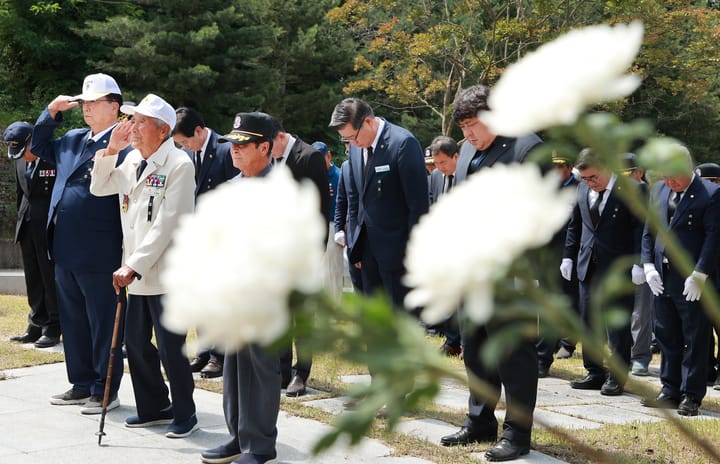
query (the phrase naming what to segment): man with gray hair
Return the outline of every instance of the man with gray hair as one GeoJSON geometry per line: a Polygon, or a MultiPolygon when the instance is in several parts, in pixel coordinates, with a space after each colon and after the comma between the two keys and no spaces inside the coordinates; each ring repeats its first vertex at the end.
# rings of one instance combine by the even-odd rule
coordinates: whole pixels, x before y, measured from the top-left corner
{"type": "Polygon", "coordinates": [[[689,275],[679,269],[672,256],[667,253],[663,242],[657,239],[646,223],[643,234],[642,247],[642,261],[647,282],[654,295],[655,323],[655,335],[662,354],[660,378],[662,383],[661,391],[654,401],[642,401],[644,406],[655,407],[676,408],[679,415],[695,416],[705,395],[708,365],[707,360],[711,326],[699,301],[708,275],[714,272],[720,253],[720,187],[715,184],[696,175],[693,171],[693,161],[687,148],[677,145],[678,154],[686,158],[686,169],[682,172],[664,172],[662,180],[653,185],[650,196],[650,204],[659,215],[660,224],[669,228],[694,264],[694,269],[689,275]]]}

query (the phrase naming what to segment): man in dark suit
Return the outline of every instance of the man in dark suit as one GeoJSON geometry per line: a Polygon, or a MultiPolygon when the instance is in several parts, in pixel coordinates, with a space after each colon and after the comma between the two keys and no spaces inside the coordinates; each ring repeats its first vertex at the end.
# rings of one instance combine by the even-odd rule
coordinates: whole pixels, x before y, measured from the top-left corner
{"type": "MultiPolygon", "coordinates": [[[[206,126],[201,114],[192,108],[182,107],[176,110],[177,121],[172,133],[173,140],[187,152],[195,166],[195,202],[203,194],[213,189],[222,183],[236,176],[240,171],[233,166],[230,154],[230,143],[218,143],[218,133],[206,126]]],[[[222,377],[223,354],[212,348],[199,348],[195,357],[190,364],[192,372],[200,372],[201,377],[208,378],[222,377]]]]}
{"type": "MultiPolygon", "coordinates": [[[[532,340],[523,340],[494,368],[488,368],[481,361],[480,351],[488,338],[502,328],[502,323],[496,319],[492,319],[483,326],[463,327],[464,363],[468,372],[495,387],[495,396],[487,401],[470,392],[468,413],[465,423],[458,432],[442,437],[440,442],[445,446],[465,445],[478,442],[496,442],[498,423],[494,413],[500,394],[501,385],[505,389],[507,406],[502,437],[484,456],[490,461],[502,461],[515,459],[529,452],[531,439],[532,419],[537,393],[537,357],[532,340]]],[[[462,130],[466,140],[461,147],[455,173],[455,184],[463,182],[473,173],[497,164],[523,163],[529,151],[543,142],[535,133],[514,139],[494,134],[477,116],[479,111],[488,110],[487,100],[490,90],[484,85],[476,85],[462,90],[455,101],[452,116],[462,130]]]]}
{"type": "MultiPolygon", "coordinates": [[[[570,358],[575,349],[575,342],[567,338],[556,340],[543,337],[538,340],[536,344],[538,359],[538,378],[544,378],[548,376],[550,367],[554,360],[554,354],[557,350],[558,359],[570,358]]],[[[578,182],[572,171],[574,166],[566,157],[556,154],[552,154],[552,169],[560,177],[560,189],[569,188],[577,189],[578,182]]],[[[578,297],[579,287],[576,272],[572,271],[570,280],[561,279],[559,273],[551,277],[560,279],[563,293],[569,297],[573,309],[579,311],[578,297]]],[[[564,249],[567,229],[567,224],[555,234],[548,245],[548,249],[559,258],[562,254],[564,249]]]]}
{"type": "Polygon", "coordinates": [[[32,343],[39,348],[47,348],[59,343],[61,332],[57,304],[54,270],[54,263],[48,258],[46,227],[49,206],[56,175],[55,166],[44,160],[40,160],[28,149],[33,126],[25,122],[17,121],[8,126],[4,132],[3,138],[9,149],[8,155],[16,163],[17,214],[15,241],[20,244],[30,313],[28,318],[29,324],[24,334],[10,338],[11,340],[23,343],[32,343]]]}
{"type": "Polygon", "coordinates": [[[353,229],[348,228],[347,244],[350,250],[350,262],[361,267],[364,293],[372,294],[379,290],[384,290],[396,308],[402,308],[404,298],[408,290],[401,280],[405,272],[404,262],[405,250],[411,229],[428,209],[428,183],[422,148],[416,138],[407,130],[375,116],[372,109],[365,101],[355,98],[347,98],[335,106],[329,127],[336,130],[343,139],[351,144],[349,152],[349,167],[348,213],[355,225],[353,229]]]}
{"type": "MultiPolygon", "coordinates": [[[[618,181],[617,175],[606,169],[591,150],[583,149],[575,166],[583,181],[578,188],[577,202],[567,229],[565,248],[560,269],[563,278],[569,281],[574,266],[579,282],[579,300],[582,320],[592,329],[595,318],[592,311],[603,311],[591,306],[591,295],[602,281],[613,263],[619,258],[639,254],[642,224],[623,202],[619,192],[624,188],[618,181]]],[[[584,367],[588,372],[585,378],[571,382],[571,387],[576,389],[599,390],[602,395],[615,396],[622,394],[627,375],[606,374],[602,361],[594,358],[584,349],[583,354],[584,367]]],[[[634,304],[634,294],[624,294],[613,302],[627,312],[627,322],[620,327],[607,330],[607,339],[609,347],[623,362],[625,366],[629,366],[632,341],[629,323],[634,304]]],[[[628,267],[628,275],[632,272],[628,267]]]]}
{"type": "MultiPolygon", "coordinates": [[[[35,124],[31,141],[31,151],[42,159],[57,164],[57,173],[47,220],[50,250],[55,262],[56,286],[68,378],[73,387],[64,393],[51,397],[51,403],[56,405],[85,404],[81,412],[85,414],[97,414],[102,412],[102,403],[112,337],[117,296],[112,284],[113,271],[121,266],[122,248],[122,236],[119,201],[116,196],[96,197],[89,192],[95,152],[107,146],[110,134],[117,123],[122,98],[119,87],[113,78],[104,74],[95,74],[85,77],[82,94],[73,97],[62,95],[55,98],[42,113],[35,124]],[[63,112],[78,106],[82,108],[84,119],[90,128],[71,130],[53,141],[53,133],[63,120],[63,112]]],[[[108,409],[118,407],[117,393],[123,372],[123,356],[115,356],[108,409]]],[[[127,148],[119,156],[118,163],[123,162],[127,148]]]]}
{"type": "MultiPolygon", "coordinates": [[[[338,182],[338,191],[336,199],[336,207],[334,213],[335,217],[334,224],[335,228],[334,239],[335,243],[344,248],[346,257],[350,256],[351,252],[346,239],[348,230],[354,230],[356,225],[355,218],[348,215],[348,202],[347,193],[350,188],[350,176],[349,171],[350,167],[349,160],[345,160],[340,167],[340,174],[338,182]]],[[[353,264],[348,262],[348,271],[355,291],[363,292],[361,270],[353,264]]]]}
{"type": "MultiPolygon", "coordinates": [[[[455,140],[446,136],[436,136],[428,148],[435,169],[430,173],[429,194],[429,200],[431,205],[438,201],[440,196],[451,191],[453,187],[457,163],[459,157],[457,144],[455,140]]],[[[454,315],[435,327],[446,338],[440,351],[449,356],[459,356],[462,352],[461,336],[458,327],[457,314],[454,315]]]]}
{"type": "Polygon", "coordinates": [[[643,401],[644,406],[674,407],[680,415],[695,416],[705,395],[708,365],[707,360],[711,325],[699,301],[707,277],[715,271],[720,253],[720,186],[694,175],[692,158],[686,147],[678,146],[686,158],[688,168],[682,173],[670,173],[652,187],[649,203],[659,215],[660,223],[669,228],[694,264],[694,270],[688,275],[674,264],[674,257],[667,253],[663,242],[655,238],[647,225],[643,233],[642,250],[642,260],[647,282],[655,297],[655,335],[662,354],[660,377],[663,389],[654,401],[643,401]]]}
{"type": "MultiPolygon", "coordinates": [[[[307,178],[316,186],[320,201],[320,212],[325,222],[329,216],[331,200],[328,173],[324,156],[320,151],[284,130],[279,121],[275,120],[277,132],[273,140],[272,159],[275,167],[286,166],[292,173],[294,179],[299,182],[307,178]]],[[[295,365],[292,365],[293,354],[292,345],[280,356],[283,387],[287,387],[286,395],[292,397],[304,395],[306,391],[306,385],[312,366],[312,354],[302,338],[295,338],[295,344],[297,359],[295,365]]],[[[326,247],[327,238],[326,234],[324,242],[319,245],[326,247]]],[[[294,317],[292,323],[295,324],[294,317]]]]}
{"type": "MultiPolygon", "coordinates": [[[[277,420],[279,412],[281,385],[280,362],[278,354],[259,345],[251,344],[234,353],[226,353],[223,374],[223,407],[225,419],[231,438],[225,443],[201,453],[202,462],[212,464],[226,463],[251,464],[264,464],[274,460],[277,454],[277,420]]],[[[266,176],[273,167],[270,162],[274,136],[276,129],[274,120],[265,113],[237,113],[232,131],[220,139],[231,142],[231,155],[235,164],[242,172],[232,182],[244,182],[246,178],[266,176]]],[[[262,202],[263,198],[239,198],[238,201],[249,201],[262,202]]]]}

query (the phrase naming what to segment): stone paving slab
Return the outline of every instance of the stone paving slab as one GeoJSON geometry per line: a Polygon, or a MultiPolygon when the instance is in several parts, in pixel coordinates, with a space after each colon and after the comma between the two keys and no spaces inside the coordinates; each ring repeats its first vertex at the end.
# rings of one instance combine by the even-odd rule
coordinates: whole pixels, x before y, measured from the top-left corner
{"type": "Polygon", "coordinates": [[[654,422],[662,420],[655,416],[620,408],[607,404],[586,404],[588,405],[548,407],[547,409],[554,412],[572,417],[598,422],[605,424],[620,424],[637,421],[640,422],[654,422]]]}
{"type": "Polygon", "coordinates": [[[433,443],[439,444],[442,436],[454,433],[458,430],[457,426],[450,424],[446,422],[434,419],[425,418],[423,419],[416,419],[404,421],[398,424],[397,431],[400,433],[429,441],[433,443]]]}
{"type": "MultiPolygon", "coordinates": [[[[536,408],[534,412],[534,417],[536,420],[534,424],[537,428],[554,427],[560,427],[570,429],[595,429],[603,427],[605,425],[601,422],[570,416],[562,412],[555,412],[551,410],[547,410],[542,408],[536,408]]],[[[502,418],[497,413],[495,417],[502,418]]]]}
{"type": "MultiPolygon", "coordinates": [[[[4,464],[35,464],[46,462],[57,464],[97,463],[110,464],[146,463],[195,464],[200,462],[200,452],[224,442],[228,436],[222,410],[222,395],[197,388],[194,393],[200,429],[185,439],[169,439],[164,436],[165,426],[131,429],[124,427],[125,418],[135,413],[131,382],[128,375],[123,379],[119,393],[121,406],[107,414],[102,448],[97,445],[98,416],[81,416],[79,406],[54,406],[49,404],[49,397],[68,388],[64,363],[54,364],[6,371],[8,379],[0,382],[0,448],[0,461],[4,464]]],[[[393,464],[430,464],[430,461],[404,456],[391,456],[393,450],[378,440],[364,439],[358,446],[351,448],[341,442],[320,456],[311,456],[310,452],[315,441],[331,427],[316,421],[297,417],[281,412],[278,421],[278,456],[281,463],[298,464],[359,464],[370,463],[393,464]]]]}

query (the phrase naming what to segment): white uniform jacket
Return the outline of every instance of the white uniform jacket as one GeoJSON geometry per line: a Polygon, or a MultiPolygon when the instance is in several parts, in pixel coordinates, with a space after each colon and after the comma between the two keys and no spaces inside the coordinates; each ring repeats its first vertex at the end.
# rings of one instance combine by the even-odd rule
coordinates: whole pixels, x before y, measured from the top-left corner
{"type": "Polygon", "coordinates": [[[115,167],[117,156],[102,156],[103,149],[97,152],[94,164],[90,189],[95,196],[118,195],[123,233],[123,262],[143,277],[135,280],[128,287],[129,294],[142,295],[159,295],[165,293],[159,281],[163,265],[163,258],[182,215],[193,212],[194,206],[194,165],[185,152],[176,148],[170,137],[147,160],[147,165],[137,181],[136,172],[142,161],[142,156],[138,150],[131,151],[120,166],[115,167]]]}

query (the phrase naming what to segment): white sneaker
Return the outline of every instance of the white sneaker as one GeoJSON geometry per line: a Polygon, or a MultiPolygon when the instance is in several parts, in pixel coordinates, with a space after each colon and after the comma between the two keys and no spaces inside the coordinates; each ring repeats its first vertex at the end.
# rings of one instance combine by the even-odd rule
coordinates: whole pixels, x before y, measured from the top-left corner
{"type": "MultiPolygon", "coordinates": [[[[88,415],[101,414],[103,409],[102,405],[103,401],[103,396],[96,395],[92,395],[81,410],[81,414],[88,415]]],[[[112,410],[116,408],[120,405],[119,400],[116,394],[108,400],[107,411],[112,410]]]]}

